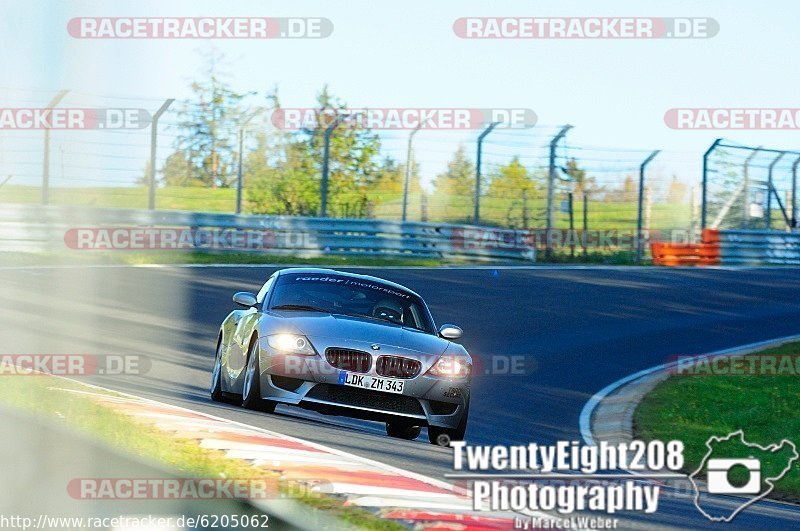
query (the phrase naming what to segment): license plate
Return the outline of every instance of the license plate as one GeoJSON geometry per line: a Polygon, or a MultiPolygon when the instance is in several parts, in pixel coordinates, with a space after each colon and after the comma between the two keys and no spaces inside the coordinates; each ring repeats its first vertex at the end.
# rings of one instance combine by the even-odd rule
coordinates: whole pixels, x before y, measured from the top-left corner
{"type": "Polygon", "coordinates": [[[371,390],[380,391],[399,394],[403,394],[404,385],[405,381],[397,379],[384,378],[361,374],[349,373],[345,371],[340,371],[338,380],[339,384],[371,390]]]}

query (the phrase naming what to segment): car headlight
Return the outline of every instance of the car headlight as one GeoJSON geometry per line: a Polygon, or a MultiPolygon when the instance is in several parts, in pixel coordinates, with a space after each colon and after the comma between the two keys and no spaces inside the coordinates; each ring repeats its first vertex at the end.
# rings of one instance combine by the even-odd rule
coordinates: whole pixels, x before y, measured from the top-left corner
{"type": "Polygon", "coordinates": [[[440,377],[451,378],[465,378],[469,376],[471,372],[472,366],[466,358],[459,356],[443,356],[438,359],[428,371],[429,374],[440,377]]]}
{"type": "Polygon", "coordinates": [[[305,336],[296,334],[282,333],[282,334],[267,335],[267,341],[270,347],[281,352],[305,355],[315,355],[316,353],[310,342],[305,336]]]}

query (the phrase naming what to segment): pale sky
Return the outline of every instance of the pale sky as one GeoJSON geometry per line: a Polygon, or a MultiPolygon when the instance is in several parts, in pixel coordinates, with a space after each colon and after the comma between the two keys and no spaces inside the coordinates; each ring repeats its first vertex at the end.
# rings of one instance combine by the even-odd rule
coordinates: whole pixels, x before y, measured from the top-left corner
{"type": "MultiPolygon", "coordinates": [[[[26,102],[46,102],[57,89],[68,88],[73,92],[64,103],[76,104],[97,95],[134,98],[128,103],[157,108],[159,98],[188,96],[187,84],[201,64],[199,51],[210,44],[201,40],[78,40],[67,35],[67,20],[82,16],[233,16],[324,17],[333,21],[333,34],[326,39],[216,40],[212,44],[227,54],[232,63],[230,82],[236,89],[263,92],[277,84],[284,107],[312,106],[315,95],[325,83],[353,107],[422,107],[531,108],[544,126],[531,132],[539,146],[555,125],[574,124],[567,145],[665,151],[656,170],[695,172],[702,152],[718,135],[746,144],[797,150],[797,131],[675,131],[664,125],[664,111],[676,107],[798,107],[797,92],[800,76],[789,51],[800,47],[797,25],[800,3],[778,0],[767,5],[741,1],[535,1],[478,2],[474,1],[227,1],[53,1],[3,2],[2,88],[8,107],[26,102]],[[457,18],[468,16],[576,16],[713,17],[720,25],[720,34],[708,39],[596,40],[468,40],[457,38],[451,26],[457,18]]],[[[457,141],[453,133],[422,132],[418,135],[420,161],[428,160],[427,174],[439,170],[457,141]]],[[[405,132],[387,133],[387,148],[397,158],[404,158],[405,132]]],[[[13,138],[5,139],[4,163],[13,160],[13,138]]],[[[622,160],[644,158],[639,153],[619,155],[622,160]]]]}

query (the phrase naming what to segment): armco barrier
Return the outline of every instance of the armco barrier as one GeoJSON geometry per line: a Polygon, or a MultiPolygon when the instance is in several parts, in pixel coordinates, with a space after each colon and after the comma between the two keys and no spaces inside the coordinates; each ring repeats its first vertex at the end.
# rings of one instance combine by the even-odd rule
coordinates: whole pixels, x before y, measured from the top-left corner
{"type": "Polygon", "coordinates": [[[800,265],[800,233],[760,230],[745,230],[727,229],[723,230],[705,229],[702,233],[702,242],[698,244],[659,242],[651,242],[651,251],[654,264],[670,266],[703,265],[800,265]]]}
{"type": "Polygon", "coordinates": [[[522,231],[462,225],[360,219],[314,218],[278,216],[253,216],[175,211],[161,211],[6,204],[0,204],[0,251],[37,252],[62,252],[76,248],[80,230],[159,228],[192,229],[197,231],[222,230],[258,231],[266,237],[261,245],[251,248],[239,246],[220,247],[197,245],[194,249],[213,251],[244,251],[303,257],[338,255],[429,258],[449,258],[494,261],[535,261],[536,249],[526,243],[526,231],[522,231]]]}
{"type": "Polygon", "coordinates": [[[721,230],[720,235],[721,258],[723,264],[738,265],[800,265],[800,233],[760,230],[721,230]]]}

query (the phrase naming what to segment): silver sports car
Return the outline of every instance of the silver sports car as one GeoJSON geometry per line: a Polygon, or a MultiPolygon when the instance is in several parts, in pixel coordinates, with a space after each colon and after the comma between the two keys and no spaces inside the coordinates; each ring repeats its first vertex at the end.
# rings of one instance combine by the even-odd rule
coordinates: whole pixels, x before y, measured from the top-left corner
{"type": "Polygon", "coordinates": [[[257,294],[238,292],[232,298],[242,308],[230,312],[220,327],[211,386],[211,399],[240,403],[247,408],[273,412],[277,404],[292,405],[325,413],[385,422],[388,435],[406,439],[416,439],[423,426],[427,426],[430,443],[446,446],[450,440],[464,439],[469,408],[472,359],[464,347],[451,341],[461,336],[461,329],[453,325],[443,325],[437,330],[427,305],[419,295],[400,285],[374,277],[316,268],[290,268],[274,272],[257,294]]]}

